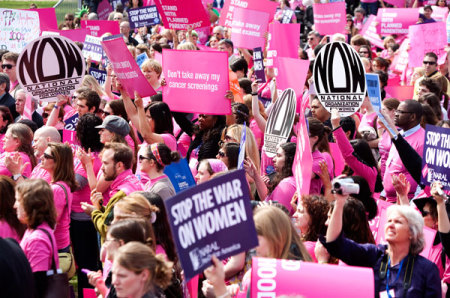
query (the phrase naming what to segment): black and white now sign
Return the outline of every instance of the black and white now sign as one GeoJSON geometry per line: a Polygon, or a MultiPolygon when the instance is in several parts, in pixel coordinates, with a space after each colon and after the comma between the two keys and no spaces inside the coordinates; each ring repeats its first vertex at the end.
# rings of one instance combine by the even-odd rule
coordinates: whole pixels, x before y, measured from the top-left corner
{"type": "Polygon", "coordinates": [[[340,42],[334,42],[325,45],[320,51],[316,57],[313,69],[315,88],[320,101],[325,108],[330,112],[334,108],[339,109],[341,116],[350,116],[358,110],[364,100],[366,92],[365,69],[359,55],[350,45],[340,42]]]}
{"type": "Polygon", "coordinates": [[[49,35],[47,36],[42,36],[30,42],[25,48],[20,55],[17,62],[18,74],[18,80],[23,89],[33,97],[42,101],[56,101],[56,95],[71,95],[80,85],[85,73],[85,64],[83,55],[81,51],[74,42],[69,39],[62,36],[49,35]]]}
{"type": "Polygon", "coordinates": [[[279,99],[275,103],[269,115],[266,125],[264,136],[264,149],[268,157],[273,157],[276,155],[277,145],[286,142],[289,137],[295,118],[297,100],[295,92],[292,88],[289,88],[284,91],[279,99]]]}

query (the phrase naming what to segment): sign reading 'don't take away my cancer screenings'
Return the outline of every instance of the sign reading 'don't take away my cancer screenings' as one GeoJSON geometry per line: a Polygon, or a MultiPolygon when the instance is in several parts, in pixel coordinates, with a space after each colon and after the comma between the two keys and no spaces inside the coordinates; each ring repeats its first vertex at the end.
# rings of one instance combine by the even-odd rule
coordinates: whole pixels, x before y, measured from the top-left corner
{"type": "Polygon", "coordinates": [[[421,182],[426,185],[430,185],[434,181],[439,181],[445,190],[450,190],[450,129],[430,125],[426,124],[426,131],[424,143],[424,149],[422,163],[422,171],[421,182]]]}
{"type": "Polygon", "coordinates": [[[258,246],[249,195],[249,192],[244,170],[236,170],[184,191],[169,199],[164,202],[168,211],[172,233],[177,246],[177,250],[186,279],[189,280],[211,265],[211,258],[213,254],[221,260],[258,246]]]}
{"type": "Polygon", "coordinates": [[[85,62],[82,52],[76,44],[67,38],[61,36],[51,35],[42,36],[30,42],[22,52],[18,59],[17,64],[18,81],[24,90],[33,97],[42,101],[56,101],[57,95],[70,95],[80,86],[85,73],[85,62]]]}
{"type": "Polygon", "coordinates": [[[350,45],[340,42],[334,42],[325,45],[319,52],[315,60],[313,71],[315,86],[318,97],[323,106],[330,112],[335,108],[339,110],[341,117],[350,116],[358,110],[364,100],[366,92],[366,82],[364,66],[359,55],[350,45]]]}

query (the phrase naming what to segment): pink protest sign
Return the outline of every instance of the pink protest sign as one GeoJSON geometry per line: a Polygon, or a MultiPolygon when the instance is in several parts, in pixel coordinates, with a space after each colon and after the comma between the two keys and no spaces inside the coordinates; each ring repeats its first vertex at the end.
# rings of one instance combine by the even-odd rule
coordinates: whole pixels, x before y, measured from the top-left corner
{"type": "Polygon", "coordinates": [[[269,14],[269,21],[272,20],[278,5],[276,2],[267,0],[225,0],[224,5],[221,12],[221,16],[219,20],[219,25],[227,27],[232,27],[232,23],[234,19],[234,14],[235,8],[249,9],[254,10],[265,12],[269,14]]]}
{"type": "Polygon", "coordinates": [[[241,48],[252,49],[259,47],[263,48],[265,44],[265,40],[264,35],[267,30],[268,23],[269,19],[269,14],[265,12],[262,12],[254,10],[244,9],[236,7],[234,11],[234,18],[232,24],[232,28],[231,39],[235,47],[241,48]]]}
{"type": "Polygon", "coordinates": [[[155,51],[154,55],[154,59],[160,63],[162,65],[163,65],[162,62],[162,54],[156,51],[155,51]]]}
{"type": "Polygon", "coordinates": [[[409,53],[409,67],[418,67],[423,65],[422,60],[426,52],[434,52],[438,57],[438,64],[442,64],[445,60],[446,54],[445,48],[447,45],[446,24],[443,22],[436,22],[424,24],[414,25],[409,27],[410,48],[409,53]]]}
{"type": "Polygon", "coordinates": [[[418,9],[414,8],[384,8],[378,10],[378,16],[381,20],[380,33],[381,35],[404,34],[408,34],[409,26],[416,24],[418,20],[419,13],[418,9]]]}
{"type": "Polygon", "coordinates": [[[87,20],[85,21],[81,21],[81,28],[86,28],[88,31],[88,35],[90,35],[96,37],[100,37],[104,34],[106,33],[110,33],[113,35],[120,34],[120,30],[118,21],[96,20],[87,20]]]}
{"type": "Polygon", "coordinates": [[[84,43],[88,30],[86,29],[74,29],[70,30],[62,30],[46,31],[41,34],[44,35],[58,35],[63,36],[73,41],[76,41],[84,43]]]}
{"type": "Polygon", "coordinates": [[[200,50],[205,51],[218,51],[218,49],[209,47],[204,45],[198,44],[197,45],[197,46],[200,50]]]}
{"type": "Polygon", "coordinates": [[[113,11],[113,7],[111,5],[108,0],[102,0],[98,5],[97,11],[98,19],[101,20],[107,20],[109,16],[109,14],[113,11]]]}
{"type": "Polygon", "coordinates": [[[309,262],[279,259],[256,258],[255,256],[252,260],[251,283],[251,297],[306,297],[310,298],[329,297],[339,298],[348,297],[355,297],[356,292],[358,297],[372,297],[374,294],[374,282],[373,269],[369,268],[345,266],[326,265],[309,262]]]}
{"type": "Polygon", "coordinates": [[[313,3],[314,17],[314,22],[315,28],[320,34],[325,35],[331,35],[335,33],[343,33],[345,29],[346,24],[346,17],[345,2],[341,2],[323,3],[313,3]]]}
{"type": "Polygon", "coordinates": [[[134,98],[134,92],[137,91],[141,97],[151,96],[156,94],[155,90],[153,89],[144,76],[136,62],[129,51],[123,39],[124,38],[116,38],[102,41],[103,48],[112,65],[113,69],[121,83],[127,91],[131,98],[134,98]]]}
{"type": "Polygon", "coordinates": [[[55,8],[51,7],[52,8],[25,9],[25,10],[38,12],[39,16],[40,28],[41,32],[45,31],[54,30],[58,30],[58,26],[56,17],[55,8]]]}
{"type": "Polygon", "coordinates": [[[383,41],[377,32],[376,23],[377,25],[377,17],[374,15],[370,15],[366,22],[363,26],[360,32],[361,35],[371,42],[371,44],[383,49],[384,47],[383,41]]]}
{"type": "Polygon", "coordinates": [[[269,24],[269,35],[267,56],[266,65],[264,66],[271,67],[276,67],[276,57],[298,58],[299,38],[291,38],[294,36],[298,36],[300,29],[300,24],[281,24],[277,22],[269,24]]]}
{"type": "MultiPolygon", "coordinates": [[[[440,22],[446,22],[449,11],[448,7],[444,7],[434,6],[432,7],[433,11],[431,17],[437,21],[440,22]]],[[[419,7],[419,13],[423,14],[424,10],[422,6],[420,9],[419,7]]]]}
{"type": "Polygon", "coordinates": [[[414,86],[386,86],[385,89],[387,95],[390,95],[385,97],[391,97],[396,98],[401,101],[411,99],[413,98],[414,90],[414,86]]]}
{"type": "Polygon", "coordinates": [[[299,196],[306,195],[310,193],[311,174],[312,163],[312,155],[310,147],[308,129],[305,118],[304,113],[306,106],[302,105],[300,109],[298,127],[297,136],[297,144],[293,167],[294,171],[294,175],[299,196]]]}
{"type": "Polygon", "coordinates": [[[188,25],[194,28],[198,28],[208,26],[210,25],[209,16],[202,3],[201,0],[180,1],[176,0],[155,0],[155,3],[160,14],[166,27],[177,30],[183,29],[186,30],[188,25]]]}
{"type": "Polygon", "coordinates": [[[401,45],[390,66],[390,70],[398,74],[402,74],[406,69],[408,65],[409,61],[409,55],[408,50],[410,46],[409,38],[406,38],[401,45]]]}
{"type": "Polygon", "coordinates": [[[163,63],[164,67],[163,71],[167,84],[163,89],[163,94],[164,100],[169,106],[172,111],[201,113],[212,114],[231,114],[231,109],[230,100],[225,98],[226,91],[229,90],[228,71],[228,58],[226,52],[194,51],[186,51],[166,50],[163,50],[163,63]],[[210,65],[214,65],[213,69],[210,65]]]}

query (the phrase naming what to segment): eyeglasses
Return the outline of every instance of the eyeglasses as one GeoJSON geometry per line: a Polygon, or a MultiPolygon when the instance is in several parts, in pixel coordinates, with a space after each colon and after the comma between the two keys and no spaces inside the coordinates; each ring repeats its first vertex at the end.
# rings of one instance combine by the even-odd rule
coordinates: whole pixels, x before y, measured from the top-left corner
{"type": "Polygon", "coordinates": [[[42,115],[43,118],[48,118],[49,114],[50,113],[43,112],[42,115]]]}
{"type": "Polygon", "coordinates": [[[6,69],[11,69],[16,65],[8,64],[2,64],[2,69],[8,68],[6,69]]]}
{"type": "Polygon", "coordinates": [[[309,37],[308,40],[314,40],[314,37],[309,37]]]}
{"type": "Polygon", "coordinates": [[[431,214],[430,211],[422,210],[421,213],[423,217],[427,217],[426,216],[431,214]]]}
{"type": "Polygon", "coordinates": [[[111,114],[111,113],[106,111],[102,111],[102,114],[106,116],[112,115],[111,114]]]}
{"type": "Polygon", "coordinates": [[[428,65],[426,64],[430,65],[434,65],[437,63],[433,61],[423,61],[423,64],[428,65]]]}
{"type": "Polygon", "coordinates": [[[413,112],[398,110],[395,111],[396,114],[400,114],[413,113],[413,112]]]}
{"type": "Polygon", "coordinates": [[[139,155],[139,160],[151,160],[151,158],[141,155],[139,155]]]}
{"type": "Polygon", "coordinates": [[[224,157],[226,156],[224,152],[222,151],[218,151],[218,155],[223,158],[224,157]]]}
{"type": "Polygon", "coordinates": [[[43,156],[43,158],[48,159],[52,159],[53,161],[54,157],[53,156],[46,153],[44,153],[43,156]]]}

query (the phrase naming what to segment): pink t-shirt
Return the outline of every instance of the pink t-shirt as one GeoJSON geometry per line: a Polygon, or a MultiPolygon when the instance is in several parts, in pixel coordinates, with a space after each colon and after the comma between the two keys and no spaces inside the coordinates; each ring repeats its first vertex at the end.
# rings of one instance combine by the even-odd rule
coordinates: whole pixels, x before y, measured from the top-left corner
{"type": "MultiPolygon", "coordinates": [[[[417,183],[412,177],[402,162],[395,146],[391,146],[391,147],[386,165],[386,170],[383,179],[383,183],[384,189],[386,193],[386,197],[388,202],[395,202],[397,198],[395,190],[392,183],[392,176],[402,173],[405,175],[410,184],[410,191],[408,196],[412,198],[415,192],[417,187],[417,183]]],[[[424,144],[425,131],[421,126],[417,129],[417,125],[416,127],[411,129],[411,131],[418,129],[410,135],[407,131],[408,136],[404,137],[404,138],[417,153],[422,157],[424,144]]]]}
{"type": "Polygon", "coordinates": [[[0,238],[12,238],[19,242],[20,242],[21,239],[20,238],[16,231],[4,220],[0,220],[0,238]]]}
{"type": "Polygon", "coordinates": [[[55,206],[57,214],[57,222],[54,233],[57,245],[57,250],[65,248],[70,245],[70,237],[69,233],[70,221],[70,214],[72,203],[72,193],[69,187],[66,183],[62,181],[58,181],[57,183],[63,185],[67,192],[67,196],[68,206],[66,200],[66,195],[62,187],[54,183],[50,185],[53,191],[54,197],[55,206]]]}
{"type": "Polygon", "coordinates": [[[261,150],[264,142],[264,132],[261,131],[257,124],[255,119],[252,119],[250,122],[249,128],[250,128],[254,135],[259,150],[261,150]]]}
{"type": "Polygon", "coordinates": [[[313,262],[317,263],[318,261],[315,255],[315,247],[317,243],[318,242],[308,241],[303,241],[303,243],[306,249],[312,258],[313,262]]]}
{"type": "Polygon", "coordinates": [[[390,149],[392,145],[392,142],[388,132],[386,130],[382,135],[379,141],[378,145],[380,157],[380,169],[381,177],[384,177],[385,172],[386,168],[386,162],[388,158],[390,149]]]}
{"type": "MultiPolygon", "coordinates": [[[[90,195],[91,191],[88,182],[83,188],[73,192],[73,198],[71,208],[73,213],[74,212],[80,213],[84,212],[81,207],[81,202],[86,202],[90,204],[90,195]]],[[[87,174],[82,164],[76,156],[74,159],[74,170],[76,175],[79,175],[87,179],[87,174]]],[[[94,152],[90,154],[94,158],[93,163],[93,167],[95,175],[97,175],[101,167],[101,161],[97,152],[94,152]]]]}
{"type": "Polygon", "coordinates": [[[325,162],[326,161],[324,157],[320,151],[319,150],[315,150],[312,154],[313,161],[312,168],[312,174],[310,186],[310,194],[320,194],[322,189],[323,183],[321,179],[318,175],[321,171],[319,163],[321,162],[325,162]]]}
{"type": "MultiPolygon", "coordinates": [[[[30,176],[32,169],[30,158],[29,159],[28,155],[22,152],[18,152],[21,156],[23,163],[24,164],[28,163],[23,172],[24,177],[30,177],[30,176]]],[[[11,177],[12,175],[10,171],[6,168],[5,163],[5,159],[9,152],[3,152],[0,156],[0,175],[3,175],[11,177]]]]}
{"type": "Polygon", "coordinates": [[[368,114],[363,114],[358,130],[360,130],[365,127],[371,127],[375,129],[376,127],[376,123],[374,123],[377,117],[376,111],[372,113],[368,114]]]}
{"type": "Polygon", "coordinates": [[[296,185],[294,176],[283,178],[273,191],[265,200],[266,201],[276,201],[283,205],[289,210],[291,216],[294,212],[290,203],[293,196],[296,190],[296,185]]]}
{"type": "Polygon", "coordinates": [[[25,232],[20,245],[26,256],[31,266],[32,272],[47,271],[51,269],[53,260],[55,260],[57,269],[59,266],[59,260],[57,254],[56,243],[53,231],[48,225],[47,223],[43,223],[36,229],[27,229],[25,232]],[[39,229],[44,229],[48,231],[52,239],[53,244],[51,243],[49,238],[47,234],[39,229]]]}
{"type": "Polygon", "coordinates": [[[139,181],[137,177],[133,174],[131,169],[127,170],[126,170],[117,176],[116,178],[110,186],[109,197],[110,198],[115,195],[118,191],[122,190],[126,195],[128,195],[133,192],[138,191],[142,191],[143,189],[141,182],[139,181]]]}
{"type": "Polygon", "coordinates": [[[50,185],[51,181],[51,177],[50,173],[46,170],[42,168],[41,164],[38,164],[33,170],[29,178],[32,179],[43,179],[49,183],[50,185]]]}

